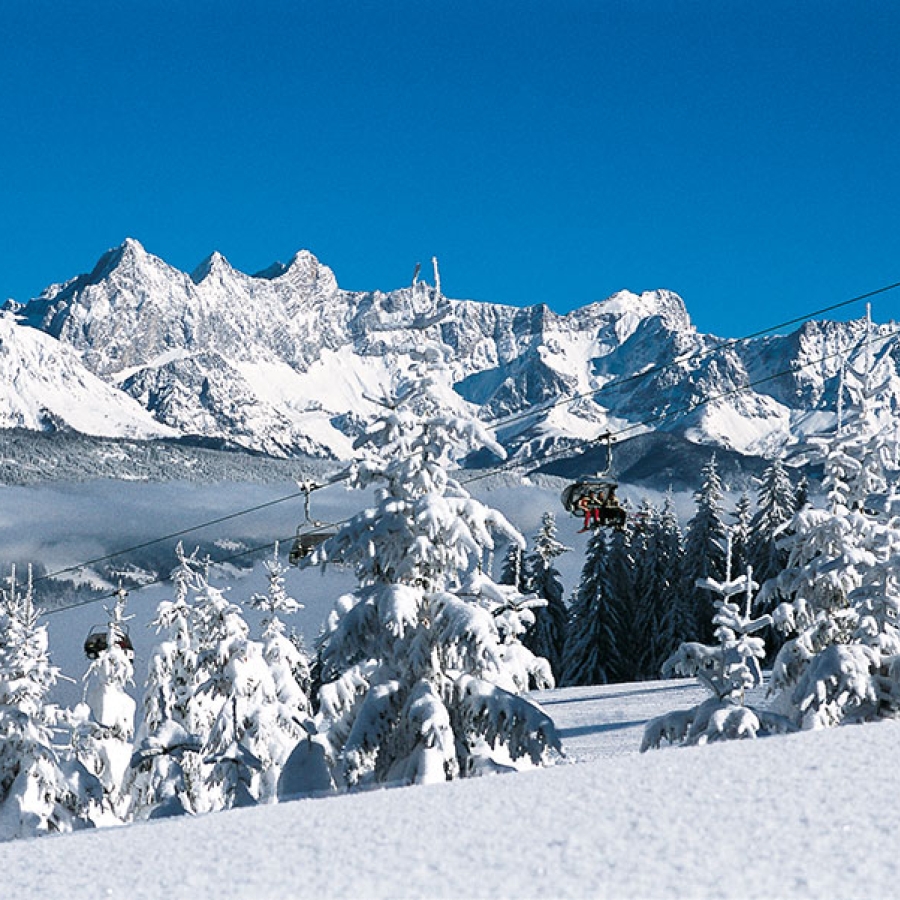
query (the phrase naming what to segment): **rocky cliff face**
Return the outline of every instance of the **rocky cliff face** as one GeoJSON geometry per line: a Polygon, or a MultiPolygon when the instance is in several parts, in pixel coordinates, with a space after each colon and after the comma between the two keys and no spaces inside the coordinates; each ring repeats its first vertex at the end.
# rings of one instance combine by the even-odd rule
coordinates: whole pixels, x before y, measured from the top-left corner
{"type": "MultiPolygon", "coordinates": [[[[435,289],[422,282],[390,293],[341,290],[333,273],[306,251],[253,276],[236,271],[216,252],[190,275],[173,268],[131,239],[103,255],[91,272],[47,289],[40,297],[4,316],[0,363],[17,355],[19,376],[5,378],[0,392],[0,426],[33,428],[68,427],[88,433],[135,436],[188,435],[226,441],[279,457],[299,453],[346,459],[360,423],[377,411],[376,399],[425,335],[451,347],[455,405],[494,423],[509,450],[530,457],[609,429],[629,436],[656,429],[750,454],[772,455],[823,419],[822,412],[833,406],[841,357],[857,351],[865,336],[860,323],[809,323],[790,335],[727,343],[694,330],[682,299],[671,292],[623,293],[560,316],[543,306],[519,308],[438,297],[435,289]],[[41,404],[34,400],[37,381],[46,396],[90,398],[41,404]],[[74,413],[88,406],[92,416],[74,413]]],[[[878,353],[897,353],[896,339],[878,353]]]]}

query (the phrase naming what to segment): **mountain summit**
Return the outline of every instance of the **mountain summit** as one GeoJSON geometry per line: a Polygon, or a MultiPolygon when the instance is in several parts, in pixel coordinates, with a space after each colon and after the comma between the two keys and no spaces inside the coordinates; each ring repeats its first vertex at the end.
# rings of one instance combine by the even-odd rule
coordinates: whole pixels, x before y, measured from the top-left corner
{"type": "MultiPolygon", "coordinates": [[[[821,422],[833,403],[841,357],[858,351],[865,332],[862,323],[808,323],[793,334],[730,343],[695,331],[682,298],[666,289],[637,294],[624,291],[561,316],[544,305],[523,308],[439,297],[425,281],[394,291],[351,292],[340,289],[333,272],[305,250],[254,275],[241,274],[217,251],[187,275],[130,240],[102,255],[90,273],[52,287],[4,319],[4,346],[41,344],[45,378],[93,386],[97,409],[121,404],[105,415],[105,432],[177,434],[224,440],[279,457],[301,453],[346,459],[360,426],[377,408],[376,398],[425,333],[451,347],[454,395],[447,401],[496,425],[507,450],[526,458],[589,440],[606,429],[627,437],[651,430],[675,431],[692,441],[758,455],[772,455],[821,422]]],[[[0,409],[21,408],[22,380],[5,379],[0,409]]],[[[48,418],[7,413],[1,424],[45,429],[48,418]]],[[[53,421],[81,431],[85,423],[61,405],[53,421]]]]}

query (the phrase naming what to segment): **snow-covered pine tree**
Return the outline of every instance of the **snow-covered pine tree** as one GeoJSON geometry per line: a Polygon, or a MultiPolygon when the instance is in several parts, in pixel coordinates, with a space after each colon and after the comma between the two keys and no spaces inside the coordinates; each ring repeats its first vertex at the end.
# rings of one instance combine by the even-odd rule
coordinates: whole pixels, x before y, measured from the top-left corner
{"type": "Polygon", "coordinates": [[[682,608],[679,617],[690,630],[687,634],[678,635],[680,641],[696,639],[709,644],[714,638],[711,622],[715,613],[714,602],[707,591],[697,588],[697,583],[708,578],[721,582],[725,577],[724,566],[725,526],[723,518],[723,490],[714,453],[701,472],[702,481],[699,489],[695,492],[696,512],[687,525],[685,534],[681,596],[679,602],[682,608]]]}
{"type": "Polygon", "coordinates": [[[91,826],[100,810],[103,794],[101,784],[75,758],[53,744],[53,729],[63,723],[61,712],[46,701],[58,677],[58,669],[49,662],[47,626],[40,624],[34,607],[30,573],[25,591],[19,589],[14,568],[9,579],[9,588],[0,591],[0,841],[74,830],[91,826]]]}
{"type": "Polygon", "coordinates": [[[196,690],[190,708],[192,731],[203,743],[203,765],[195,786],[194,803],[199,812],[254,804],[259,796],[259,779],[265,765],[256,750],[266,746],[264,735],[275,727],[277,697],[274,683],[262,653],[262,645],[249,639],[249,628],[239,606],[229,601],[222,590],[209,583],[208,572],[198,573],[192,604],[192,619],[197,650],[196,690]]]}
{"type": "Polygon", "coordinates": [[[208,564],[178,547],[174,599],[160,604],[156,625],[168,637],[155,648],[150,663],[142,724],[133,764],[137,768],[133,790],[136,815],[141,817],[203,812],[274,799],[282,766],[302,734],[309,699],[296,681],[295,672],[308,674],[308,667],[295,645],[287,637],[274,611],[292,611],[298,604],[284,592],[283,567],[270,566],[269,595],[254,600],[273,615],[264,622],[266,644],[251,640],[241,609],[209,581],[208,564]]]}
{"type": "Polygon", "coordinates": [[[126,689],[133,684],[133,652],[124,639],[127,634],[125,610],[127,593],[120,588],[114,606],[107,610],[108,618],[105,647],[91,663],[85,676],[84,701],[73,710],[73,745],[76,756],[83,765],[98,778],[103,788],[104,804],[109,824],[127,821],[131,814],[131,799],[127,784],[130,780],[129,765],[133,752],[134,722],[136,703],[126,689]]]}
{"type": "Polygon", "coordinates": [[[258,594],[251,597],[251,604],[265,613],[262,623],[263,655],[273,679],[276,698],[276,727],[272,730],[271,751],[266,755],[270,762],[261,775],[260,799],[267,802],[276,795],[277,779],[288,757],[300,739],[307,735],[312,713],[310,697],[311,676],[309,660],[300,643],[288,637],[287,628],[278,613],[291,614],[302,608],[301,604],[287,593],[285,585],[286,568],[280,560],[277,544],[272,559],[267,562],[268,591],[265,595],[258,594]]]}
{"type": "Polygon", "coordinates": [[[609,683],[610,679],[609,663],[612,657],[611,636],[615,628],[614,611],[609,592],[609,542],[606,530],[598,529],[589,538],[580,580],[570,607],[570,615],[564,648],[562,686],[574,686],[609,683]]]}
{"type": "Polygon", "coordinates": [[[520,695],[492,612],[508,607],[519,595],[516,588],[496,585],[480,571],[485,552],[494,546],[495,534],[522,545],[524,541],[501,514],[472,498],[448,472],[456,457],[477,445],[487,445],[501,457],[504,453],[475,420],[442,412],[435,394],[450,391],[439,370],[444,349],[426,344],[416,352],[424,366],[396,383],[384,414],[366,432],[359,443],[367,457],[346,473],[351,487],[375,487],[375,505],[352,518],[314,554],[311,563],[339,562],[353,568],[360,586],[338,600],[319,643],[321,674],[319,728],[340,785],[427,782],[471,774],[500,762],[543,764],[558,742],[551,719],[531,701],[520,695]]]}
{"type": "Polygon", "coordinates": [[[894,392],[886,358],[874,361],[868,339],[862,373],[850,366],[842,379],[851,399],[846,416],[839,415],[835,434],[817,441],[823,452],[827,509],[806,506],[794,516],[786,542],[789,554],[786,569],[764,589],[785,599],[774,611],[775,622],[791,637],[776,656],[772,674],[773,706],[803,727],[819,727],[900,714],[900,676],[893,651],[895,640],[896,591],[892,569],[897,564],[897,521],[890,517],[890,501],[879,516],[867,508],[873,493],[885,494],[888,468],[896,458],[891,410],[894,392]]]}
{"type": "Polygon", "coordinates": [[[188,782],[200,780],[202,740],[191,733],[191,705],[197,678],[197,653],[193,638],[192,615],[188,601],[195,576],[201,567],[196,551],[188,557],[180,543],[176,549],[178,564],[172,575],[173,599],[159,604],[154,625],[163,639],[151,652],[143,699],[143,717],[136,736],[130,788],[134,818],[162,817],[196,812],[188,782]]]}
{"type": "Polygon", "coordinates": [[[752,565],[750,558],[750,553],[752,534],[752,521],[753,517],[752,504],[748,494],[744,491],[739,497],[732,515],[733,521],[729,531],[731,538],[734,571],[744,571],[748,565],[752,565]]]}
{"type": "Polygon", "coordinates": [[[525,578],[525,562],[523,548],[519,543],[510,541],[507,546],[498,583],[504,585],[511,585],[523,593],[526,591],[525,578]]]}
{"type": "Polygon", "coordinates": [[[300,637],[287,629],[279,614],[292,614],[303,608],[302,604],[288,594],[285,585],[286,568],[279,558],[279,549],[276,543],[272,560],[266,563],[269,591],[265,594],[255,594],[250,601],[252,606],[263,611],[265,615],[261,622],[264,653],[274,677],[279,700],[284,705],[284,714],[298,722],[307,717],[312,709],[309,695],[312,678],[310,661],[300,637]]]}
{"type": "MultiPolygon", "coordinates": [[[[749,561],[760,584],[764,585],[783,571],[787,563],[787,552],[785,542],[787,528],[797,509],[797,492],[782,461],[775,458],[765,469],[759,483],[757,498],[757,510],[750,523],[749,561]]],[[[769,625],[765,630],[763,637],[766,643],[769,664],[783,645],[783,637],[781,631],[769,625]]],[[[775,604],[765,589],[757,597],[758,613],[773,613],[775,604]]]]}
{"type": "MultiPolygon", "coordinates": [[[[726,739],[755,737],[759,734],[792,730],[790,721],[746,704],[745,691],[762,683],[761,661],[765,655],[764,641],[755,635],[772,622],[768,615],[752,618],[753,591],[757,586],[752,578],[752,567],[747,566],[746,573],[738,578],[721,581],[706,578],[697,586],[719,595],[714,616],[716,645],[707,645],[697,642],[684,643],[663,665],[663,676],[696,676],[712,697],[692,709],[673,711],[653,719],[646,725],[641,751],[659,747],[663,740],[673,743],[697,744],[726,739]]],[[[731,534],[728,535],[725,569],[730,573],[732,561],[731,534]]]]}
{"type": "Polygon", "coordinates": [[[546,658],[556,680],[562,676],[562,659],[568,615],[560,573],[553,564],[555,559],[571,549],[558,541],[556,522],[553,512],[543,513],[541,528],[534,538],[533,548],[525,562],[525,591],[545,600],[547,605],[534,610],[534,624],[524,637],[523,642],[536,656],[546,658]]]}
{"type": "Polygon", "coordinates": [[[797,509],[797,494],[784,465],[780,459],[774,459],[766,468],[761,479],[757,496],[757,510],[750,525],[751,539],[749,559],[760,585],[778,575],[785,567],[787,560],[787,552],[783,544],[782,528],[793,516],[797,509]]]}
{"type": "Polygon", "coordinates": [[[678,647],[684,635],[689,635],[688,623],[683,619],[684,605],[679,602],[683,556],[683,537],[676,513],[673,494],[668,491],[649,544],[649,558],[645,567],[652,578],[652,593],[654,608],[647,663],[647,677],[655,678],[659,677],[663,663],[678,647]]]}
{"type": "Polygon", "coordinates": [[[795,512],[804,508],[809,501],[809,481],[805,474],[801,474],[798,480],[794,495],[793,511],[795,512]]]}

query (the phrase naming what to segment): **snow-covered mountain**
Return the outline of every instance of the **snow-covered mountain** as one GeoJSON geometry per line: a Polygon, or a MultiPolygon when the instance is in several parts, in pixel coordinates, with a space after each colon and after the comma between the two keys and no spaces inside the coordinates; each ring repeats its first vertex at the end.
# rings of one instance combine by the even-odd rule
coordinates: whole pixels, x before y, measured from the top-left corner
{"type": "MultiPolygon", "coordinates": [[[[196,436],[219,440],[280,457],[299,453],[347,459],[361,422],[371,417],[391,376],[424,336],[440,339],[453,350],[454,404],[496,424],[503,444],[523,456],[539,456],[568,442],[576,446],[607,428],[628,437],[656,429],[748,454],[769,455],[824,421],[834,400],[840,357],[859,350],[865,332],[862,323],[808,323],[793,334],[730,343],[695,331],[681,297],[663,290],[636,295],[626,291],[561,316],[542,305],[524,308],[444,298],[423,281],[389,293],[342,291],[332,271],[306,251],[253,276],[238,272],[216,252],[190,275],[173,268],[131,239],[103,255],[91,272],[54,287],[3,317],[0,363],[20,373],[4,379],[0,394],[0,425],[40,429],[65,426],[96,435],[196,436]]],[[[877,352],[898,353],[896,339],[877,352]]]]}
{"type": "Polygon", "coordinates": [[[176,436],[177,432],[157,420],[135,400],[89,371],[81,362],[77,351],[38,331],[22,328],[8,311],[0,314],[0,427],[48,431],[65,426],[89,435],[145,439],[176,436]]]}

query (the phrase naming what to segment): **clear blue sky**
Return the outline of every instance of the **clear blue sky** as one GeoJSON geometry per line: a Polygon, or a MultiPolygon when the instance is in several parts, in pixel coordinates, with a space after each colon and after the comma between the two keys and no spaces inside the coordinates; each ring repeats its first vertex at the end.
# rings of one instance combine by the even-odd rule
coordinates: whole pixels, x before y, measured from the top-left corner
{"type": "MultiPolygon", "coordinates": [[[[2,0],[0,15],[0,298],[29,299],[51,283],[90,269],[101,253],[130,235],[173,265],[189,271],[216,248],[242,271],[254,272],[305,247],[333,269],[343,288],[385,290],[408,284],[415,262],[438,255],[446,294],[521,305],[544,302],[560,313],[623,289],[671,288],[682,294],[698,328],[733,337],[900,279],[900,6],[897,2],[694,0],[354,0],[215,0],[2,0]]],[[[875,303],[875,319],[900,318],[900,291],[875,303]]]]}

